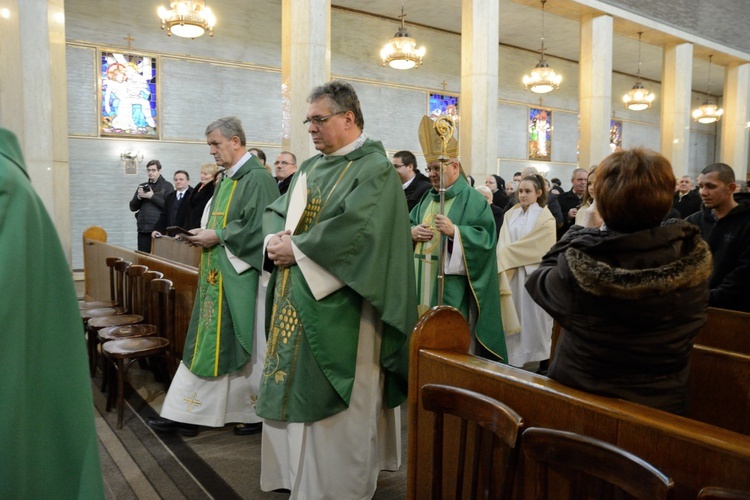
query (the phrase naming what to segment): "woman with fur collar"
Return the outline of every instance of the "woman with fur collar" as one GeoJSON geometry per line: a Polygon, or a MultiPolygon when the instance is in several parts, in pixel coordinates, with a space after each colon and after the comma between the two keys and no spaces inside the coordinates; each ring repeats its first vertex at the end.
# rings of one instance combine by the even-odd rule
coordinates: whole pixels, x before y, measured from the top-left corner
{"type": "Polygon", "coordinates": [[[556,242],[556,223],[554,217],[546,205],[546,196],[544,180],[539,174],[532,174],[521,181],[517,190],[519,203],[505,214],[498,241],[497,254],[501,301],[501,307],[509,365],[522,367],[527,363],[549,360],[551,343],[552,317],[535,303],[524,288],[526,277],[537,268],[543,257],[556,242]]]}
{"type": "Polygon", "coordinates": [[[708,300],[708,281],[712,268],[711,254],[697,227],[682,220],[672,219],[662,224],[662,218],[671,209],[675,180],[669,160],[657,153],[641,148],[617,152],[604,159],[597,169],[594,204],[605,223],[599,229],[584,219],[583,226],[573,226],[544,258],[538,270],[529,277],[525,286],[531,295],[563,328],[549,370],[549,376],[569,386],[598,394],[617,397],[679,414],[686,412],[690,353],[694,336],[705,323],[708,300]]]}

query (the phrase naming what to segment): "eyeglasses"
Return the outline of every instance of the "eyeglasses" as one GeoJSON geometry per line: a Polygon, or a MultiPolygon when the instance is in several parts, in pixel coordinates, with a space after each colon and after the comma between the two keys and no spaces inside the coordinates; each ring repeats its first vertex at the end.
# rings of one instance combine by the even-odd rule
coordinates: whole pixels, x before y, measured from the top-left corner
{"type": "Polygon", "coordinates": [[[277,161],[273,164],[276,166],[283,166],[285,167],[291,165],[295,165],[294,163],[290,163],[285,161],[277,161]]]}
{"type": "Polygon", "coordinates": [[[396,169],[401,168],[406,166],[403,164],[397,164],[393,163],[393,165],[396,169]]]}
{"type": "Polygon", "coordinates": [[[333,116],[346,113],[346,111],[338,111],[340,112],[335,112],[325,116],[320,117],[316,116],[308,118],[303,121],[303,125],[308,126],[311,122],[317,127],[321,125],[333,116]]]}

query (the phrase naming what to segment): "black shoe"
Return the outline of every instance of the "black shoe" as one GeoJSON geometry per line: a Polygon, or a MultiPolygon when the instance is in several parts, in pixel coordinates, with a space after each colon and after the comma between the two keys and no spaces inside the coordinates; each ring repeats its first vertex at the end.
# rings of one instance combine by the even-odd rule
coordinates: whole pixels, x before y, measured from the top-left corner
{"type": "Polygon", "coordinates": [[[190,437],[198,435],[198,426],[194,424],[183,423],[163,418],[147,418],[146,421],[149,426],[156,431],[162,433],[172,433],[176,431],[182,435],[190,437]]]}
{"type": "Polygon", "coordinates": [[[249,435],[256,434],[262,431],[262,421],[257,423],[239,423],[234,426],[234,433],[237,435],[249,435]]]}

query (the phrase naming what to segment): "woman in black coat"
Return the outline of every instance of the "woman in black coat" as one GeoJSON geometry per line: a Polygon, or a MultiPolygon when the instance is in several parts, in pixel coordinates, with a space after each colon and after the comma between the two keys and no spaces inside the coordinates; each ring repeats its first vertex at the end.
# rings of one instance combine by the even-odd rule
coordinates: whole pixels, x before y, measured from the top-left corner
{"type": "Polygon", "coordinates": [[[507,205],[509,199],[506,193],[506,188],[504,179],[498,175],[488,175],[486,179],[485,184],[492,192],[493,197],[492,204],[493,205],[502,209],[507,205]]]}
{"type": "Polygon", "coordinates": [[[188,200],[189,211],[187,216],[188,224],[184,229],[189,229],[200,228],[202,216],[206,205],[213,195],[215,186],[215,178],[218,168],[216,164],[203,164],[201,168],[200,176],[201,182],[198,186],[194,188],[188,200]]]}
{"type": "Polygon", "coordinates": [[[708,303],[708,279],[712,270],[711,254],[697,227],[682,220],[669,220],[662,225],[662,219],[671,207],[675,181],[669,161],[660,154],[644,149],[618,151],[604,159],[597,169],[593,203],[587,213],[597,210],[604,222],[601,229],[584,218],[581,226],[575,224],[547,254],[538,269],[527,278],[526,287],[533,299],[563,327],[549,370],[549,377],[569,386],[593,393],[624,399],[674,413],[684,414],[687,408],[689,362],[693,339],[705,322],[708,303]]]}

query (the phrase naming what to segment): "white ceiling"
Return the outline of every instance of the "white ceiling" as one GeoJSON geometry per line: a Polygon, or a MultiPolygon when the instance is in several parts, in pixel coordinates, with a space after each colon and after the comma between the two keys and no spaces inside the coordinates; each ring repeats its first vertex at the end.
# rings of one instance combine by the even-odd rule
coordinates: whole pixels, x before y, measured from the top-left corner
{"type": "MultiPolygon", "coordinates": [[[[638,63],[638,31],[644,31],[641,49],[641,75],[647,80],[662,81],[662,46],[668,42],[680,41],[673,36],[643,27],[623,19],[616,18],[614,24],[613,67],[614,71],[632,75],[636,74],[638,63]]],[[[577,3],[565,1],[553,1],[545,6],[545,53],[553,58],[550,62],[554,65],[554,56],[577,62],[579,57],[579,19],[584,14],[597,12],[577,3]]],[[[499,33],[500,43],[534,51],[539,51],[542,17],[540,0],[498,0],[500,15],[499,33]]],[[[406,26],[411,23],[457,33],[461,32],[461,0],[405,0],[406,26]]],[[[394,33],[397,28],[397,20],[401,7],[401,0],[333,0],[334,7],[363,12],[382,17],[394,19],[394,33]]],[[[708,85],[708,54],[716,51],[694,44],[693,80],[692,88],[697,91],[706,92],[708,85]]],[[[722,65],[736,59],[733,57],[716,52],[711,72],[711,95],[721,95],[724,77],[722,65]]]]}

